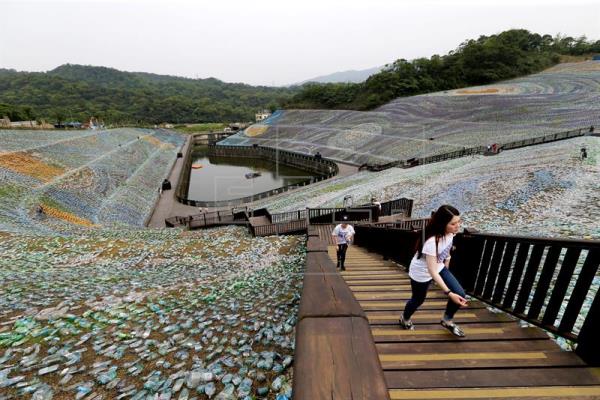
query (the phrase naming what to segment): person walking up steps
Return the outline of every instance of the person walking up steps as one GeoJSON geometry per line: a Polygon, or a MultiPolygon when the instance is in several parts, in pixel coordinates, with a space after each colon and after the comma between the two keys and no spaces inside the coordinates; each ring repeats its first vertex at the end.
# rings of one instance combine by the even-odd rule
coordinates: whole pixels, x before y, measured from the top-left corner
{"type": "Polygon", "coordinates": [[[449,298],[444,315],[440,323],[454,335],[461,337],[465,336],[463,330],[453,322],[453,318],[458,309],[467,305],[464,289],[449,270],[450,254],[454,235],[458,232],[461,223],[459,210],[449,205],[443,205],[433,213],[430,220],[425,228],[423,236],[418,240],[416,253],[409,266],[409,274],[411,281],[412,295],[399,319],[399,323],[402,328],[411,330],[415,328],[411,320],[412,315],[424,303],[428,289],[433,280],[449,298]]]}
{"type": "Polygon", "coordinates": [[[342,219],[342,223],[337,225],[332,232],[335,242],[337,245],[337,264],[336,268],[340,268],[343,272],[345,269],[344,263],[345,261],[345,257],[348,246],[352,241],[355,232],[352,226],[347,223],[348,217],[343,215],[342,219]]]}

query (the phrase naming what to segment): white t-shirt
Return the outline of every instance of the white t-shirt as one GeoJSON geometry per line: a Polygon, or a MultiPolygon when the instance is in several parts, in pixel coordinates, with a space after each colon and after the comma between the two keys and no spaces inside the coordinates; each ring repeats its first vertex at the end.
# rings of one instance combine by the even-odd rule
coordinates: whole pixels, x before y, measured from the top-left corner
{"type": "Polygon", "coordinates": [[[347,238],[349,235],[353,235],[356,233],[355,232],[352,226],[348,224],[344,229],[341,224],[338,224],[334,229],[331,235],[336,237],[336,243],[339,244],[346,244],[348,243],[347,238]]]}
{"type": "Polygon", "coordinates": [[[427,282],[433,279],[432,278],[427,268],[426,255],[437,256],[437,261],[438,273],[444,268],[444,260],[449,256],[453,241],[454,234],[448,234],[439,239],[436,255],[436,248],[435,237],[433,236],[426,240],[423,248],[422,255],[420,259],[417,258],[419,252],[416,252],[409,266],[409,276],[414,280],[418,282],[427,282]]]}

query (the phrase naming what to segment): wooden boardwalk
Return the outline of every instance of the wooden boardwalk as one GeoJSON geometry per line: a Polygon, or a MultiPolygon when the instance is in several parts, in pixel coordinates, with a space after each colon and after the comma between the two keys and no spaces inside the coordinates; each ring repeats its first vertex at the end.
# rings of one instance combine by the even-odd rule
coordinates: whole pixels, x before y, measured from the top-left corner
{"type": "MultiPolygon", "coordinates": [[[[398,265],[357,246],[350,246],[347,253],[346,270],[342,276],[367,315],[391,399],[600,399],[600,369],[587,367],[577,355],[563,350],[541,329],[533,327],[521,327],[518,321],[508,314],[490,312],[484,303],[471,300],[468,308],[458,311],[455,321],[461,325],[466,334],[465,338],[455,338],[439,324],[447,299],[441,291],[433,285],[426,301],[413,317],[416,330],[410,331],[399,329],[398,318],[411,294],[409,276],[398,265]]],[[[321,239],[330,240],[331,225],[319,230],[321,239]]],[[[335,263],[335,247],[330,245],[327,252],[335,263]]]]}

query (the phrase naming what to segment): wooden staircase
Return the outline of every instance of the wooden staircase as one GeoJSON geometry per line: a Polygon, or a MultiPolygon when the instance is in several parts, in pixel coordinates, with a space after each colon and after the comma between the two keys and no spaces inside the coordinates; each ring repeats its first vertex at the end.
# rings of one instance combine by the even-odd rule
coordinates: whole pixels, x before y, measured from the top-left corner
{"type": "MultiPolygon", "coordinates": [[[[435,285],[431,287],[426,301],[412,318],[416,330],[402,330],[398,324],[398,318],[411,294],[409,276],[400,266],[360,247],[350,245],[346,258],[346,271],[340,273],[367,315],[391,399],[600,399],[600,368],[589,368],[576,354],[563,350],[541,329],[534,327],[521,327],[518,320],[506,314],[489,311],[483,302],[471,300],[468,307],[458,312],[455,319],[465,331],[466,338],[456,338],[438,324],[448,299],[435,285]]],[[[336,262],[335,246],[328,246],[328,252],[331,259],[336,262]]]]}

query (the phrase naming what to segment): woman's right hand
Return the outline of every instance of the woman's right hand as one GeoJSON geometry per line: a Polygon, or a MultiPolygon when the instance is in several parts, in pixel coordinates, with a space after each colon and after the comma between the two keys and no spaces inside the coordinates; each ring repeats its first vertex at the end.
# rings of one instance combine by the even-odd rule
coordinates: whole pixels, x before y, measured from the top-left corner
{"type": "Polygon", "coordinates": [[[467,306],[467,300],[461,296],[453,292],[451,292],[448,296],[453,302],[463,307],[467,306]]]}

